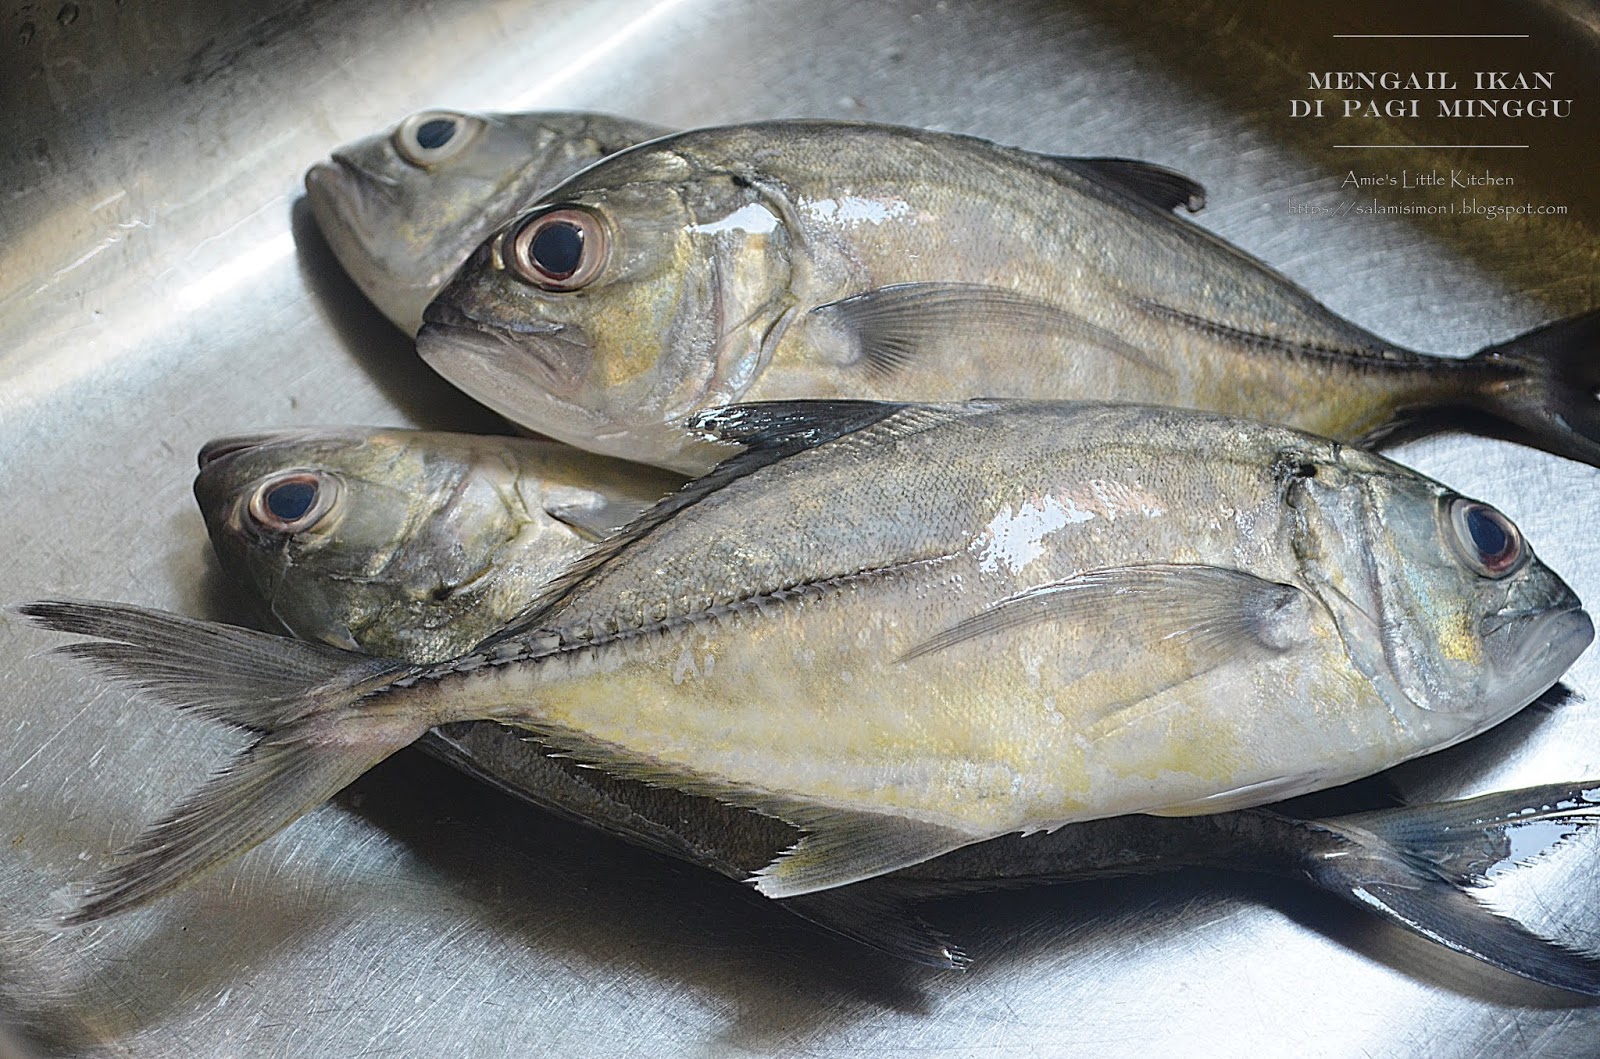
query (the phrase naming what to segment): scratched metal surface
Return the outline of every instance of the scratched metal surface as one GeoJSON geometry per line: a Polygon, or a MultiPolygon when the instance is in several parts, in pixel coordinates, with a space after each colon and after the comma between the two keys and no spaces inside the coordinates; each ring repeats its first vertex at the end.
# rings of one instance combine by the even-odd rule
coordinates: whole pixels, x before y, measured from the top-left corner
{"type": "MultiPolygon", "coordinates": [[[[296,424],[350,422],[481,428],[493,421],[439,384],[339,274],[299,204],[301,172],[331,148],[425,106],[601,108],[680,126],[773,115],[850,116],[951,128],[1053,152],[1142,156],[1195,174],[1212,193],[1201,222],[1265,258],[1347,315],[1400,343],[1461,354],[1550,318],[1600,305],[1594,114],[1600,53],[1594,8],[1544,4],[1311,6],[1213,0],[1047,3],[686,0],[147,3],[7,1],[0,6],[0,460],[5,472],[0,601],[72,593],[231,617],[188,493],[196,447],[213,435],[296,424]],[[1528,151],[1337,150],[1337,128],[1286,119],[1307,69],[1472,68],[1555,69],[1578,118],[1482,130],[1527,136],[1528,151]],[[1342,173],[1486,164],[1518,177],[1518,194],[1571,207],[1566,217],[1510,220],[1291,214],[1291,205],[1343,204],[1342,173]],[[1428,45],[1335,41],[1333,33],[1487,30],[1528,40],[1428,45]]],[[[1595,1054],[1600,1010],[1450,955],[1288,885],[1204,874],[945,902],[935,913],[978,958],[967,975],[927,973],[816,933],[729,884],[527,812],[414,755],[392,761],[275,841],[159,906],[83,932],[40,932],[52,895],[189,789],[233,744],[227,734],[110,690],[40,654],[50,638],[6,622],[0,641],[0,1053],[164,1056],[825,1055],[1368,1055],[1595,1054]]],[[[1491,441],[1448,436],[1401,450],[1417,466],[1507,510],[1585,599],[1600,600],[1600,472],[1491,441]]],[[[1524,715],[1475,743],[1399,771],[1399,790],[1432,797],[1600,774],[1600,660],[1592,649],[1570,673],[1577,700],[1524,715]]],[[[1600,946],[1600,844],[1579,842],[1500,885],[1495,897],[1537,927],[1600,946]]],[[[1425,123],[1362,125],[1360,142],[1464,143],[1425,123]]]]}

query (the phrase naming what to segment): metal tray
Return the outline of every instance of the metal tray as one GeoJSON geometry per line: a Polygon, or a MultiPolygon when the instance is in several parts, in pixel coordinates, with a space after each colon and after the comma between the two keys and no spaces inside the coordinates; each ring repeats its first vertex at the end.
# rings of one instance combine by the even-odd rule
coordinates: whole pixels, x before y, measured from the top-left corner
{"type": "MultiPolygon", "coordinates": [[[[1271,262],[1344,314],[1401,344],[1461,355],[1548,319],[1600,306],[1595,107],[1600,106],[1600,21],[1591,5],[1179,0],[985,3],[720,0],[249,2],[54,0],[2,5],[0,63],[0,464],[5,474],[0,601],[59,594],[118,599],[224,619],[242,614],[217,576],[189,490],[197,447],[213,435],[299,424],[364,423],[495,430],[496,421],[441,385],[339,272],[301,201],[300,174],[333,147],[423,107],[604,109],[679,126],[770,116],[839,116],[936,126],[1053,152],[1144,157],[1195,175],[1211,192],[1201,223],[1271,262]],[[1308,96],[1308,70],[1552,70],[1572,118],[1495,122],[1293,120],[1289,100],[1308,96]],[[1504,218],[1362,214],[1359,203],[1450,198],[1355,188],[1346,177],[1452,168],[1515,176],[1478,199],[1566,205],[1566,215],[1504,218]],[[1496,40],[1353,39],[1363,33],[1526,33],[1496,40]],[[1527,148],[1336,147],[1495,143],[1527,148]]],[[[0,1008],[52,1054],[163,1056],[823,1055],[1595,1055],[1600,1010],[1424,944],[1294,886],[1204,873],[946,901],[931,914],[965,941],[978,963],[960,976],[903,965],[793,921],[739,887],[529,811],[415,754],[395,759],[264,847],[160,905],[85,931],[41,931],[53,890],[84,873],[224,759],[231,736],[111,689],[43,652],[53,639],[6,621],[0,627],[0,1008]]],[[[1450,435],[1400,449],[1400,458],[1506,510],[1585,599],[1600,600],[1600,471],[1492,441],[1450,435]]],[[[1569,674],[1575,697],[1394,775],[1396,789],[1419,799],[1600,775],[1600,654],[1591,650],[1569,674]]],[[[1538,928],[1600,947],[1600,842],[1578,840],[1496,887],[1494,898],[1538,928]]],[[[32,1054],[17,1028],[0,1027],[0,1056],[32,1054]]]]}

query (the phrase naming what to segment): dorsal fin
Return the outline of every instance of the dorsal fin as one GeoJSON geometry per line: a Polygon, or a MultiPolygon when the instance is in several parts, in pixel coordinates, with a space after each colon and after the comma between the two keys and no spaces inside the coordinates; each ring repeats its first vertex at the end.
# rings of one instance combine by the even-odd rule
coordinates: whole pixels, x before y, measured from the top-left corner
{"type": "Polygon", "coordinates": [[[856,400],[806,400],[753,403],[727,406],[698,413],[687,421],[684,428],[708,441],[741,445],[742,449],[655,504],[576,561],[536,594],[521,614],[478,647],[484,648],[529,631],[557,604],[592,573],[677,514],[738,479],[789,456],[871,428],[876,436],[897,436],[917,432],[932,425],[987,409],[994,402],[978,400],[956,405],[924,405],[856,400]]]}
{"type": "Polygon", "coordinates": [[[1108,186],[1161,210],[1174,210],[1181,207],[1191,214],[1200,211],[1206,203],[1206,190],[1199,182],[1171,168],[1138,160],[1113,157],[1082,157],[1039,155],[1045,160],[1103,185],[1108,186]]]}

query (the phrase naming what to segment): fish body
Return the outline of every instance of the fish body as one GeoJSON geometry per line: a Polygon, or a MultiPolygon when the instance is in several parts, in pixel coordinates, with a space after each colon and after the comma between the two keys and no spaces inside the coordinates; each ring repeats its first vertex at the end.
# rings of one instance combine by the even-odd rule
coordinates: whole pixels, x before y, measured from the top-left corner
{"type": "Polygon", "coordinates": [[[465,656],[432,666],[384,660],[133,608],[43,603],[23,610],[50,628],[100,637],[62,649],[175,702],[264,734],[226,771],[148,832],[90,890],[77,915],[89,919],[149,899],[273,834],[383,758],[441,723],[488,719],[515,726],[603,770],[762,811],[806,832],[803,840],[752,879],[769,897],[802,895],[881,875],[986,839],[1138,811],[1178,815],[1242,808],[1348,780],[1457,741],[1510,715],[1554,681],[1590,642],[1593,627],[1568,588],[1535,558],[1505,516],[1384,459],[1282,428],[1173,409],[1015,402],[936,407],[843,403],[742,407],[704,418],[698,428],[746,451],[665,500],[559,577],[513,626],[465,656]]]}
{"type": "Polygon", "coordinates": [[[536,591],[592,545],[683,483],[680,476],[603,457],[544,440],[386,429],[338,428],[217,439],[202,450],[195,494],[224,572],[249,587],[271,617],[298,636],[385,657],[435,661],[463,654],[516,615],[536,591]]]}
{"type": "MultiPolygon", "coordinates": [[[[1133,407],[977,403],[955,409],[908,408],[709,490],[659,526],[613,542],[530,619],[530,630],[461,661],[419,673],[415,687],[442,714],[463,710],[530,728],[607,767],[754,806],[826,833],[816,813],[896,818],[903,826],[869,855],[902,864],[783,858],[761,888],[781,894],[839,884],[984,838],[1130,812],[1197,813],[1250,806],[1346,781],[1478,732],[1533,699],[1587,644],[1591,628],[1562,583],[1532,564],[1508,580],[1479,579],[1442,548],[1446,490],[1396,465],[1308,437],[1216,417],[1133,407]],[[1504,642],[1492,645],[1473,632],[1482,608],[1504,616],[1504,642]],[[616,761],[608,747],[649,748],[616,761]],[[1429,560],[1420,566],[1406,551],[1421,545],[1429,560]]],[[[883,822],[830,821],[847,835],[883,822]]]]}
{"type": "Polygon", "coordinates": [[[1402,430],[1421,431],[1441,411],[1497,418],[1497,430],[1574,458],[1600,461],[1600,410],[1593,407],[1600,315],[1554,325],[1467,360],[1403,350],[1331,312],[1281,274],[1167,209],[1173,199],[1144,193],[1087,160],[1041,155],[959,135],[857,123],[787,120],[690,131],[618,153],[552,190],[481,247],[430,307],[418,350],[447,379],[522,425],[586,448],[697,472],[706,466],[677,425],[693,411],[739,402],[824,397],[947,402],[975,396],[1115,400],[1184,406],[1277,422],[1343,441],[1374,441],[1402,430]]]}
{"type": "Polygon", "coordinates": [[[610,115],[578,112],[470,113],[432,109],[411,116],[387,131],[340,147],[328,161],[314,165],[306,175],[307,196],[315,219],[342,266],[371,301],[399,328],[413,334],[421,326],[423,309],[475,247],[525,203],[605,155],[668,132],[667,128],[610,115]]]}

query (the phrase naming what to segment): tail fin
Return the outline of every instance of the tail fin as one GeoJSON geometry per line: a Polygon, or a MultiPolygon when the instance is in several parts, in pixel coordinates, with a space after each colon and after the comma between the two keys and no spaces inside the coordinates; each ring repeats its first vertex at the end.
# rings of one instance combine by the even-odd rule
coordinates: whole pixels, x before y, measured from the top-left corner
{"type": "Polygon", "coordinates": [[[1472,891],[1500,873],[1515,870],[1600,821],[1600,784],[1543,786],[1424,806],[1411,806],[1305,822],[1305,826],[1342,838],[1348,845],[1319,850],[1308,867],[1316,884],[1435,942],[1531,980],[1589,996],[1600,996],[1600,953],[1580,951],[1534,933],[1473,895],[1472,891]]]}
{"type": "Polygon", "coordinates": [[[1476,353],[1469,362],[1487,368],[1487,377],[1476,393],[1476,407],[1495,421],[1492,433],[1577,461],[1600,467],[1600,310],[1548,324],[1476,353]]]}
{"type": "Polygon", "coordinates": [[[55,648],[57,652],[85,661],[114,680],[148,691],[164,702],[259,734],[259,738],[181,804],[118,854],[119,862],[90,881],[60,921],[65,925],[84,924],[142,905],[181,886],[271,837],[427,730],[428,722],[352,714],[348,709],[364,691],[408,669],[407,665],[247,630],[119,604],[45,600],[15,608],[36,625],[54,631],[99,637],[55,648]]]}

